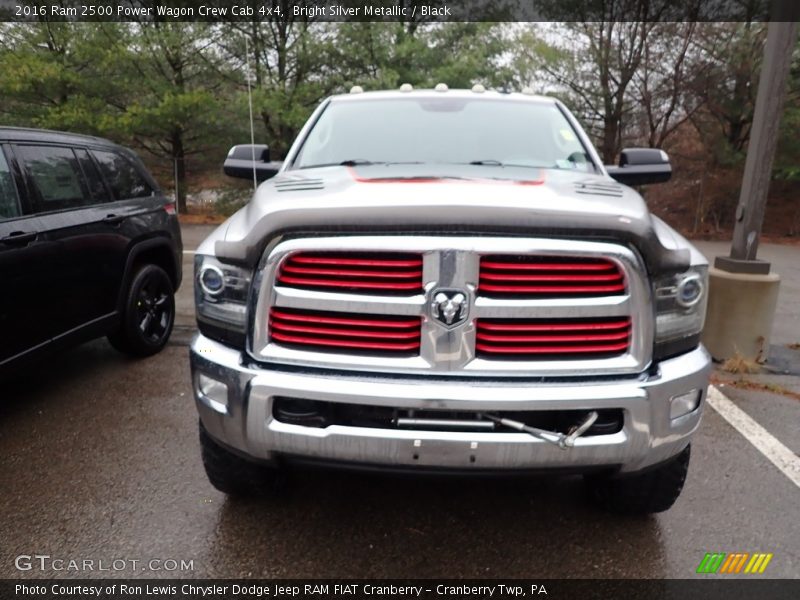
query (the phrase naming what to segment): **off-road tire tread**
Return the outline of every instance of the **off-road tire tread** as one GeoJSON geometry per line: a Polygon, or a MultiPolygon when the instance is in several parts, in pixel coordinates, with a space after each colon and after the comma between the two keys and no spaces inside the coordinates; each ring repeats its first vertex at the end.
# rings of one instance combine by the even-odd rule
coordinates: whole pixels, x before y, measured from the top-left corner
{"type": "Polygon", "coordinates": [[[666,511],[674,504],[682,491],[687,474],[691,451],[688,445],[682,452],[669,462],[641,474],[624,477],[595,477],[587,478],[590,493],[594,501],[603,508],[611,512],[626,514],[648,514],[666,511]]]}
{"type": "Polygon", "coordinates": [[[247,460],[234,454],[221,446],[215,441],[211,437],[200,422],[199,429],[202,461],[209,481],[216,489],[228,495],[241,497],[256,496],[263,496],[274,491],[279,487],[280,475],[278,468],[263,466],[247,460]]]}

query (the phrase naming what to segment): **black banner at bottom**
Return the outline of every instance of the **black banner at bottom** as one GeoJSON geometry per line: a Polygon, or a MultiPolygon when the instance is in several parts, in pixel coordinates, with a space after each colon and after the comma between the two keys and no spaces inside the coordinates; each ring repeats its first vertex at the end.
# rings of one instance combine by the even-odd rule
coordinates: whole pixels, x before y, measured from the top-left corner
{"type": "Polygon", "coordinates": [[[700,600],[797,600],[800,596],[800,580],[790,580],[717,578],[684,580],[591,580],[587,579],[473,580],[234,580],[174,580],[162,579],[140,580],[89,579],[37,580],[0,580],[0,599],[31,600],[142,600],[259,600],[271,598],[312,600],[368,599],[491,599],[506,600],[520,598],[586,600],[593,599],[700,600]]]}

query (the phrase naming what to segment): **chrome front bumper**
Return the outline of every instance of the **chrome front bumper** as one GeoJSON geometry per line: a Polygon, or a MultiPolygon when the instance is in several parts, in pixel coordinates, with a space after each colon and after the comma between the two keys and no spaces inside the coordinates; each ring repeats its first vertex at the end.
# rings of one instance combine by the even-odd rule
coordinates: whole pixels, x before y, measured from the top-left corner
{"type": "Polygon", "coordinates": [[[474,470],[576,469],[618,465],[623,472],[635,472],[680,453],[700,423],[711,366],[710,357],[702,347],[681,356],[661,362],[656,374],[638,379],[540,384],[495,380],[489,381],[427,380],[423,377],[407,378],[362,377],[351,373],[326,374],[244,366],[244,354],[197,334],[190,349],[194,393],[200,417],[208,433],[225,446],[256,459],[268,461],[286,456],[390,468],[419,467],[474,470]],[[321,401],[423,409],[490,411],[623,409],[624,425],[618,433],[578,438],[574,448],[562,449],[525,433],[487,432],[450,432],[383,429],[333,425],[321,429],[283,423],[272,418],[272,398],[281,396],[321,401]],[[676,419],[670,419],[671,398],[695,389],[703,391],[699,408],[676,419]],[[228,392],[215,400],[199,390],[199,374],[225,384],[228,392]]]}

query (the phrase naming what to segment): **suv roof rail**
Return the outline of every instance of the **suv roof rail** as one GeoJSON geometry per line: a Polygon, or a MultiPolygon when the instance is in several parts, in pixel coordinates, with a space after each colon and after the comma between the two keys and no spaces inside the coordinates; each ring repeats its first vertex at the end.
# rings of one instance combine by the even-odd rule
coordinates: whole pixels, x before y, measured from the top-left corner
{"type": "Polygon", "coordinates": [[[42,128],[22,127],[1,125],[0,132],[13,132],[34,134],[51,135],[82,139],[98,143],[102,143],[108,145],[119,145],[110,140],[96,136],[85,134],[42,128]]]}

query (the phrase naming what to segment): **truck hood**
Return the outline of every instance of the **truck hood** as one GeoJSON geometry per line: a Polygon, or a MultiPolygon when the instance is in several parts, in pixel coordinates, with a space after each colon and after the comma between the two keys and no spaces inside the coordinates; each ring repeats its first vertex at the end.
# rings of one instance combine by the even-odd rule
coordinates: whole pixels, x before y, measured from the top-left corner
{"type": "Polygon", "coordinates": [[[378,233],[436,233],[489,234],[612,240],[624,242],[638,249],[651,273],[685,270],[690,264],[689,248],[676,248],[664,238],[663,228],[657,228],[639,194],[605,176],[567,170],[472,165],[405,164],[401,165],[338,166],[284,171],[259,186],[252,201],[221,226],[207,241],[218,258],[255,267],[266,245],[277,236],[295,233],[305,235],[324,235],[378,233]]]}

